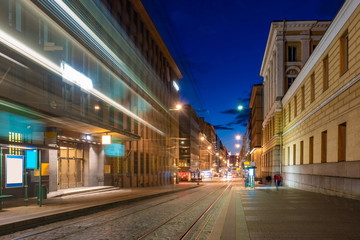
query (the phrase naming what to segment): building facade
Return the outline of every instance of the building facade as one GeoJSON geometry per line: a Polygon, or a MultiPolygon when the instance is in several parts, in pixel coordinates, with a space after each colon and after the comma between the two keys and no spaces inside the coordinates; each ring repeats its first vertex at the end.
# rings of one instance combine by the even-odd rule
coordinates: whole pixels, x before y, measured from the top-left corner
{"type": "Polygon", "coordinates": [[[262,139],[262,133],[263,111],[263,85],[261,84],[253,85],[253,86],[249,103],[249,108],[251,109],[250,114],[250,119],[249,119],[251,126],[251,144],[250,149],[251,161],[255,163],[256,169],[255,174],[255,178],[259,179],[260,178],[264,178],[266,175],[266,173],[262,173],[262,139]]]}
{"type": "Polygon", "coordinates": [[[217,137],[216,132],[213,126],[209,123],[205,122],[203,117],[200,117],[199,120],[200,132],[199,137],[201,141],[200,144],[200,162],[201,170],[212,170],[214,162],[216,165],[216,158],[217,160],[216,151],[216,147],[217,137]]]}
{"type": "Polygon", "coordinates": [[[280,21],[272,22],[267,42],[260,72],[260,75],[264,78],[263,82],[264,88],[264,118],[262,126],[263,136],[263,151],[262,156],[263,162],[261,171],[271,175],[281,172],[282,144],[283,123],[282,118],[283,114],[282,99],[293,83],[311,54],[317,46],[319,42],[329,25],[330,21],[285,21],[280,21]]]}
{"type": "Polygon", "coordinates": [[[41,175],[42,184],[49,191],[84,186],[95,186],[110,185],[122,187],[138,187],[174,183],[174,169],[179,157],[179,153],[168,138],[178,138],[178,118],[170,110],[178,101],[179,93],[174,87],[182,76],[179,70],[142,4],[140,0],[102,1],[36,1],[12,0],[0,2],[0,60],[1,64],[0,113],[0,131],[2,170],[2,184],[5,188],[3,193],[21,196],[26,191],[35,192],[41,175]],[[7,155],[16,156],[24,156],[25,173],[19,177],[30,185],[28,190],[22,186],[8,187],[5,168],[13,163],[7,155]],[[28,167],[27,150],[36,149],[40,163],[36,166],[28,167]],[[104,142],[110,138],[112,142],[104,142]]]}
{"type": "Polygon", "coordinates": [[[199,134],[200,130],[199,123],[199,118],[197,114],[191,105],[183,105],[181,111],[179,111],[180,116],[179,119],[179,146],[180,150],[179,163],[179,168],[185,172],[201,170],[200,163],[200,141],[199,134]]]}
{"type": "Polygon", "coordinates": [[[286,185],[307,190],[328,194],[360,199],[360,168],[359,147],[360,141],[359,137],[360,129],[357,121],[360,116],[360,65],[358,59],[360,52],[359,40],[360,36],[359,28],[360,20],[360,0],[347,0],[343,5],[292,85],[282,99],[284,126],[282,135],[283,139],[282,150],[283,154],[282,163],[283,167],[282,172],[286,185]]]}

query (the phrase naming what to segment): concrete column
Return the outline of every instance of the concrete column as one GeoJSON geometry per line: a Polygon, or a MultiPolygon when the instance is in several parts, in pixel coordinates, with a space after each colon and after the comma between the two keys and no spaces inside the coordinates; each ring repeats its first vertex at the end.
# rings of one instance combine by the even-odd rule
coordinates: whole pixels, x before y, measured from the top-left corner
{"type": "MultiPolygon", "coordinates": [[[[49,192],[56,191],[57,191],[57,175],[58,177],[57,168],[57,160],[58,150],[52,149],[47,149],[49,150],[42,151],[43,155],[42,158],[42,162],[49,162],[49,192]]],[[[54,127],[48,127],[45,133],[45,145],[49,146],[50,147],[56,147],[57,145],[57,129],[54,127]]]]}
{"type": "Polygon", "coordinates": [[[90,144],[88,154],[89,157],[87,173],[87,177],[86,175],[88,185],[86,186],[103,186],[104,184],[104,165],[105,155],[102,146],[94,145],[90,144]]]}
{"type": "Polygon", "coordinates": [[[276,66],[276,56],[274,52],[273,55],[272,60],[273,58],[272,65],[272,71],[273,87],[274,85],[273,90],[273,97],[272,102],[275,102],[277,95],[277,87],[278,83],[277,85],[276,66]]]}
{"type": "Polygon", "coordinates": [[[276,96],[281,96],[281,98],[284,94],[284,67],[285,61],[284,54],[284,47],[283,36],[277,36],[276,47],[276,60],[275,58],[276,66],[276,70],[277,90],[276,88],[277,93],[276,96]]]}
{"type": "Polygon", "coordinates": [[[301,55],[301,60],[303,66],[309,57],[310,55],[310,38],[305,38],[307,39],[301,39],[301,46],[302,50],[301,55]]]}

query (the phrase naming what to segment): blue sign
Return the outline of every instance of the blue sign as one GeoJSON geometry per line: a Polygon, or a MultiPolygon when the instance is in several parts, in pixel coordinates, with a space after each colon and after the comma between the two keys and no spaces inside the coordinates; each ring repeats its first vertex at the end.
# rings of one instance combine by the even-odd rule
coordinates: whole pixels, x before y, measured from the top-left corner
{"type": "Polygon", "coordinates": [[[124,145],[115,143],[111,143],[111,144],[106,146],[104,149],[105,154],[106,156],[115,157],[123,157],[125,152],[125,148],[124,145]]]}
{"type": "Polygon", "coordinates": [[[38,169],[37,158],[37,150],[26,150],[25,153],[25,157],[26,169],[38,169]]]}

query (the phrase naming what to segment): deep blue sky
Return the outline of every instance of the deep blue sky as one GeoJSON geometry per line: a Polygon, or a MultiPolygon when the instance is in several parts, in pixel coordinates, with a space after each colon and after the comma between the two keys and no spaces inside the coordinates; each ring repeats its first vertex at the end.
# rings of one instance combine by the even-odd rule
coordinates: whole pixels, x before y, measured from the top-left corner
{"type": "Polygon", "coordinates": [[[232,153],[239,152],[235,147],[235,135],[245,133],[248,116],[248,106],[252,85],[262,83],[262,79],[258,76],[260,69],[271,22],[284,19],[289,20],[332,20],[342,5],[343,0],[216,0],[142,0],[144,5],[168,48],[179,67],[184,77],[180,82],[180,93],[182,102],[191,104],[201,118],[205,116],[205,120],[215,126],[222,142],[232,153]],[[236,107],[240,102],[246,109],[241,112],[236,111],[236,107]]]}

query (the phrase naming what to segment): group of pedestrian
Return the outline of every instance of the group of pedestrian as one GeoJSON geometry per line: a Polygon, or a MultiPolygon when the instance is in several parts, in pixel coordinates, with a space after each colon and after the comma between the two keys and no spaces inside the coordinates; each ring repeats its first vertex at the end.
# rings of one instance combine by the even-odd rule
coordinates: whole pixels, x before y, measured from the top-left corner
{"type": "MultiPolygon", "coordinates": [[[[282,185],[282,178],[280,174],[275,174],[274,177],[275,185],[278,190],[278,187],[282,185]]],[[[271,185],[272,178],[269,174],[267,177],[266,175],[266,180],[268,185],[271,185]]]]}

